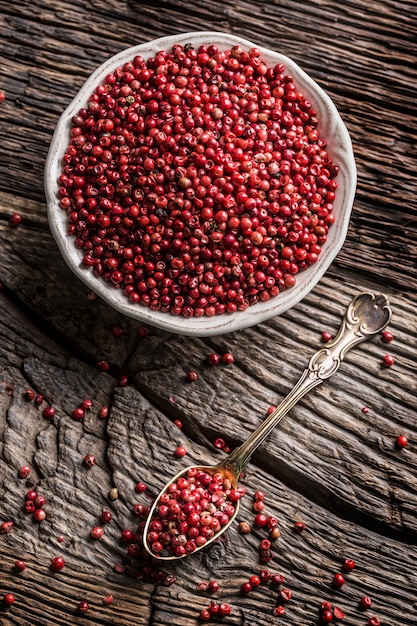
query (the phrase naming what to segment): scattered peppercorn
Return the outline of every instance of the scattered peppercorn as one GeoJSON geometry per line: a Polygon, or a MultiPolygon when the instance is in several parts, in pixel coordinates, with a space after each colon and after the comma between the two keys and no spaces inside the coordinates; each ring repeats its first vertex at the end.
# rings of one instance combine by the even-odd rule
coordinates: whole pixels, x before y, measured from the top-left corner
{"type": "Polygon", "coordinates": [[[84,419],[85,413],[84,409],[81,406],[76,408],[72,411],[72,418],[77,421],[81,421],[84,419]]]}
{"type": "Polygon", "coordinates": [[[389,343],[390,342],[394,339],[394,335],[389,331],[386,330],[381,333],[381,338],[385,343],[389,343]]]}
{"type": "Polygon", "coordinates": [[[91,529],[90,534],[91,538],[95,539],[99,539],[103,536],[104,532],[104,530],[102,527],[96,526],[91,529]]]}
{"type": "Polygon", "coordinates": [[[333,337],[331,333],[327,331],[323,331],[321,335],[321,340],[325,343],[329,342],[333,337]]]}
{"type": "Polygon", "coordinates": [[[241,534],[247,534],[251,533],[251,529],[252,531],[250,524],[244,521],[243,521],[239,523],[238,528],[238,532],[241,534]]]}
{"type": "Polygon", "coordinates": [[[97,363],[97,368],[103,372],[108,372],[110,368],[110,364],[108,361],[104,360],[99,360],[97,363]]]}
{"type": "Polygon", "coordinates": [[[333,617],[337,620],[343,620],[345,617],[345,613],[338,607],[334,607],[333,610],[333,617]]]}
{"type": "Polygon", "coordinates": [[[10,216],[9,221],[12,226],[17,227],[22,221],[22,217],[20,214],[16,213],[15,213],[11,215],[10,216]]]}
{"type": "Polygon", "coordinates": [[[285,607],[281,605],[277,605],[273,610],[273,615],[276,616],[283,616],[285,613],[285,607]]]}
{"type": "Polygon", "coordinates": [[[218,582],[215,580],[210,580],[208,584],[208,591],[214,593],[218,591],[220,587],[218,582]]]}
{"type": "Polygon", "coordinates": [[[404,435],[399,435],[396,440],[396,446],[399,448],[405,448],[408,444],[408,438],[404,435]]]}
{"type": "Polygon", "coordinates": [[[285,581],[285,576],[284,578],[283,574],[277,573],[278,574],[273,574],[270,581],[272,586],[278,586],[282,585],[285,581]]]}
{"type": "Polygon", "coordinates": [[[14,522],[10,521],[5,521],[0,524],[0,534],[8,534],[12,531],[14,526],[14,522]]]}
{"type": "Polygon", "coordinates": [[[323,623],[330,623],[332,620],[333,622],[333,614],[331,610],[327,609],[327,610],[322,611],[320,618],[323,623]]]}
{"type": "Polygon", "coordinates": [[[197,381],[198,377],[198,373],[195,371],[188,371],[186,375],[186,377],[189,382],[193,382],[197,381]]]}
{"type": "Polygon", "coordinates": [[[39,508],[41,509],[36,509],[33,513],[33,517],[34,521],[39,522],[41,522],[45,520],[46,518],[46,512],[43,510],[45,509],[39,508]]]}
{"type": "Polygon", "coordinates": [[[81,601],[78,606],[78,610],[83,613],[87,612],[89,610],[89,606],[88,602],[84,600],[85,601],[81,601]]]}
{"type": "Polygon", "coordinates": [[[220,357],[216,353],[212,353],[207,356],[207,361],[209,365],[213,366],[218,365],[220,361],[220,357]]]}
{"type": "Polygon", "coordinates": [[[245,594],[249,593],[252,589],[252,587],[249,581],[245,581],[241,586],[241,592],[245,594]]]}
{"type": "Polygon", "coordinates": [[[254,521],[256,526],[260,528],[265,526],[267,523],[267,516],[261,513],[259,513],[255,516],[254,521]]]}
{"type": "Polygon", "coordinates": [[[108,416],[109,410],[107,406],[102,406],[104,407],[101,407],[98,413],[98,417],[101,419],[106,419],[108,416]]]}
{"type": "Polygon", "coordinates": [[[15,560],[14,566],[17,571],[22,572],[25,570],[26,566],[26,565],[25,561],[21,560],[17,560],[16,562],[15,560]]]}
{"type": "Polygon", "coordinates": [[[49,420],[53,418],[55,414],[55,409],[52,407],[48,406],[43,409],[42,414],[45,419],[49,419],[49,420]]]}
{"type": "Polygon", "coordinates": [[[108,511],[104,510],[101,512],[100,519],[102,523],[109,523],[112,519],[112,513],[108,511]]]}
{"type": "Polygon", "coordinates": [[[343,586],[345,584],[345,580],[344,576],[340,573],[336,573],[332,581],[334,586],[339,588],[343,586]]]}
{"type": "Polygon", "coordinates": [[[351,572],[355,567],[355,562],[351,559],[345,559],[343,563],[342,567],[345,572],[351,572]]]}
{"type": "Polygon", "coordinates": [[[15,601],[15,598],[13,594],[11,593],[6,593],[3,597],[3,604],[8,607],[12,605],[15,601]]]}
{"type": "Polygon", "coordinates": [[[363,596],[359,602],[360,608],[365,609],[369,609],[372,605],[372,599],[368,596],[363,596]]]}
{"type": "Polygon", "coordinates": [[[388,355],[384,355],[383,360],[383,365],[388,368],[388,367],[392,367],[394,365],[395,361],[394,357],[392,355],[386,354],[388,355]]]}
{"type": "Polygon", "coordinates": [[[113,501],[117,500],[119,496],[118,493],[118,489],[116,488],[111,488],[109,492],[109,498],[112,502],[113,501]]]}
{"type": "Polygon", "coordinates": [[[96,459],[94,455],[92,454],[88,454],[84,457],[83,461],[86,466],[90,468],[94,466],[96,463],[96,459]]]}
{"type": "Polygon", "coordinates": [[[93,403],[92,400],[87,398],[82,401],[80,405],[81,409],[82,409],[85,411],[89,411],[91,408],[93,403]]]}
{"type": "Polygon", "coordinates": [[[29,476],[30,472],[31,471],[29,466],[21,466],[18,471],[18,474],[20,478],[26,478],[29,476]]]}
{"type": "Polygon", "coordinates": [[[112,594],[107,594],[109,595],[104,596],[102,600],[103,604],[108,605],[109,605],[113,604],[114,600],[114,598],[112,594]]]}
{"type": "Polygon", "coordinates": [[[292,598],[292,594],[291,590],[285,588],[280,590],[279,594],[284,602],[290,602],[291,598],[292,598]]]}
{"type": "Polygon", "coordinates": [[[182,446],[178,446],[175,450],[174,455],[175,453],[175,456],[180,458],[184,457],[187,453],[186,448],[182,446]]]}
{"type": "Polygon", "coordinates": [[[270,531],[270,535],[271,539],[275,540],[281,537],[281,532],[279,528],[277,526],[270,531]]]}
{"type": "Polygon", "coordinates": [[[51,561],[51,568],[54,570],[58,571],[62,570],[65,566],[66,563],[63,557],[57,556],[58,557],[54,557],[51,561]]]}
{"type": "Polygon", "coordinates": [[[221,360],[223,364],[229,365],[234,363],[235,360],[233,355],[229,352],[225,352],[221,357],[221,360]]]}

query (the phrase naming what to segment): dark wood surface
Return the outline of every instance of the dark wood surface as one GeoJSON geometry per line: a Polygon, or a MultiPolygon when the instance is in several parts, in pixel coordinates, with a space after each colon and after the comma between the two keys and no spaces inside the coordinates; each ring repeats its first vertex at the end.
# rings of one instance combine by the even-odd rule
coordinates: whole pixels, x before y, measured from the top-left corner
{"type": "Polygon", "coordinates": [[[417,17],[415,2],[350,0],[336,3],[328,0],[216,2],[115,0],[0,2],[0,88],[6,93],[0,111],[0,521],[14,521],[13,532],[0,536],[0,597],[10,591],[17,598],[10,610],[0,606],[1,625],[104,624],[163,626],[193,626],[212,597],[197,590],[197,583],[215,578],[221,588],[212,598],[232,604],[232,615],[222,623],[250,626],[279,623],[306,626],[319,624],[319,604],[326,599],[346,611],[345,625],[366,626],[369,615],[377,615],[384,626],[417,624],[416,546],[417,542],[416,363],[416,120],[415,116],[417,17]],[[61,258],[49,230],[42,182],[45,158],[57,118],[89,74],[109,56],[129,46],[160,36],[194,30],[219,30],[237,34],[290,56],[321,84],[336,103],[352,136],[358,169],[357,194],[346,243],[325,277],[305,300],[284,315],[249,329],[210,339],[186,338],[151,329],[147,338],[138,338],[136,322],[122,317],[102,302],[89,300],[86,288],[71,274],[61,258]],[[389,346],[377,338],[352,351],[336,376],[300,403],[254,456],[244,481],[249,494],[238,519],[252,522],[251,497],[257,488],[266,492],[266,510],[278,518],[282,536],[274,543],[270,570],[283,573],[294,596],[282,618],[271,615],[279,594],[265,585],[244,597],[238,592],[243,581],[261,569],[258,545],[265,532],[239,536],[236,523],[222,543],[166,569],[178,578],[170,587],[136,579],[120,537],[121,529],[135,527],[134,502],[151,502],[134,491],[135,482],[145,480],[151,498],[173,472],[186,465],[222,458],[213,446],[214,437],[223,436],[231,446],[239,444],[295,383],[309,356],[321,345],[321,331],[335,332],[348,302],[360,290],[378,290],[388,294],[394,312],[390,329],[396,337],[389,346]],[[21,509],[28,486],[16,473],[21,465],[30,464],[36,487],[46,498],[47,520],[37,525],[21,509]],[[355,559],[356,567],[340,591],[330,584],[345,558],[355,559]],[[89,533],[104,508],[114,513],[101,541],[90,540],[89,533]],[[234,353],[235,364],[211,369],[204,361],[211,351],[234,353]],[[71,419],[71,411],[85,398],[92,398],[93,408],[81,424],[71,419]],[[22,397],[28,387],[46,396],[40,409],[22,397]],[[48,564],[58,554],[68,562],[63,572],[52,573],[48,564]],[[372,609],[360,612],[357,603],[364,594],[373,597],[372,609]],[[409,436],[408,448],[398,451],[394,442],[400,433],[409,436]],[[42,408],[50,403],[57,411],[52,421],[42,418],[42,408]],[[81,461],[91,451],[98,463],[88,471],[81,461]],[[179,443],[187,447],[186,459],[176,459],[172,452],[179,443]],[[187,384],[184,374],[192,368],[199,372],[198,382],[187,384]],[[109,373],[100,372],[95,363],[106,358],[112,365],[109,373]],[[24,219],[16,229],[10,225],[9,216],[17,211],[24,219]],[[386,352],[396,357],[392,369],[380,365],[386,352]],[[293,533],[293,523],[300,520],[308,526],[302,534],[293,533]],[[21,575],[12,566],[19,557],[28,563],[21,575]],[[107,421],[96,417],[100,406],[111,409],[107,421]],[[124,335],[116,340],[111,331],[116,324],[124,327],[124,335]],[[81,599],[90,602],[85,616],[76,610],[81,599]],[[128,563],[128,573],[116,574],[113,565],[128,563]],[[112,592],[115,603],[107,608],[101,598],[112,592]],[[130,377],[127,387],[117,384],[122,372],[130,377]],[[119,499],[109,500],[111,488],[118,488],[119,499]],[[175,418],[184,421],[182,432],[172,423],[175,418]]]}

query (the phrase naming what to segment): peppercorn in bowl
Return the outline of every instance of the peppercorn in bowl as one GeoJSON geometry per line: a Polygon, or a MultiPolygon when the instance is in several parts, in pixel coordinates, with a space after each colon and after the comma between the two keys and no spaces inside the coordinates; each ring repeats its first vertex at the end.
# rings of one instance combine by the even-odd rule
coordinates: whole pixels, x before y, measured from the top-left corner
{"type": "Polygon", "coordinates": [[[356,171],[350,136],[333,102],[319,86],[289,58],[232,35],[213,32],[198,32],[166,37],[125,50],[105,62],[89,78],[59,120],[50,147],[45,170],[45,186],[50,227],[64,259],[76,275],[101,298],[126,315],[168,331],[185,335],[206,336],[235,331],[280,314],[299,302],[316,285],[338,253],[346,236],[356,185],[356,171]]]}

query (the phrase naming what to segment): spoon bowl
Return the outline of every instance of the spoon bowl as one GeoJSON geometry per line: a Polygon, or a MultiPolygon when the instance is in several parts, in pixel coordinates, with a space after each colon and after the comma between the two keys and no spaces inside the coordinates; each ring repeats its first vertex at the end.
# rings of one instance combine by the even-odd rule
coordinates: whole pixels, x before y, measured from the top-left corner
{"type": "MultiPolygon", "coordinates": [[[[143,539],[144,547],[150,555],[162,560],[177,560],[197,551],[215,541],[233,522],[239,510],[239,499],[245,493],[238,485],[241,473],[254,452],[291,408],[309,391],[334,374],[338,369],[347,352],[355,346],[381,332],[388,325],[392,314],[387,297],[382,294],[360,293],[349,304],[336,337],[312,356],[308,365],[295,386],[286,397],[249,437],[242,445],[237,448],[220,463],[213,466],[192,466],[182,470],[166,484],[153,504],[144,528],[143,539]],[[208,516],[215,517],[218,511],[217,522],[221,518],[224,523],[218,524],[215,531],[191,550],[193,543],[188,542],[189,549],[180,549],[178,554],[162,547],[157,553],[153,549],[150,539],[153,528],[152,524],[157,518],[162,527],[166,520],[166,527],[178,537],[180,524],[176,524],[175,515],[185,521],[190,507],[184,506],[190,503],[195,494],[199,495],[197,502],[208,503],[205,509],[202,504],[197,505],[202,509],[200,528],[207,524],[208,516]],[[171,512],[174,519],[170,519],[168,511],[160,520],[156,516],[165,500],[173,500],[177,514],[171,512]],[[199,476],[199,472],[208,476],[204,483],[200,479],[201,491],[192,492],[188,487],[189,477],[193,490],[197,488],[193,477],[199,476]],[[216,476],[219,480],[212,490],[211,485],[215,482],[216,476]],[[223,518],[227,509],[227,519],[223,518]],[[181,488],[181,479],[185,481],[181,488]]],[[[186,535],[182,532],[183,542],[187,541],[186,535]]]]}

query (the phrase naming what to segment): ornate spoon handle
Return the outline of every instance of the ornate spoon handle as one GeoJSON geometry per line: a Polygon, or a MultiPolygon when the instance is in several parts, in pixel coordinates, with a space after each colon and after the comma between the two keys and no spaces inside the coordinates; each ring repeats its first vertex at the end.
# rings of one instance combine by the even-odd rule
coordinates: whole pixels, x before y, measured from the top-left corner
{"type": "Polygon", "coordinates": [[[233,467],[238,476],[249,460],[252,454],[293,406],[309,391],[334,374],[338,369],[347,352],[355,346],[382,331],[389,322],[392,314],[387,297],[383,294],[361,293],[354,298],[347,309],[336,337],[311,357],[309,364],[302,374],[298,382],[286,397],[241,446],[234,450],[222,464],[223,467],[233,467]]]}

